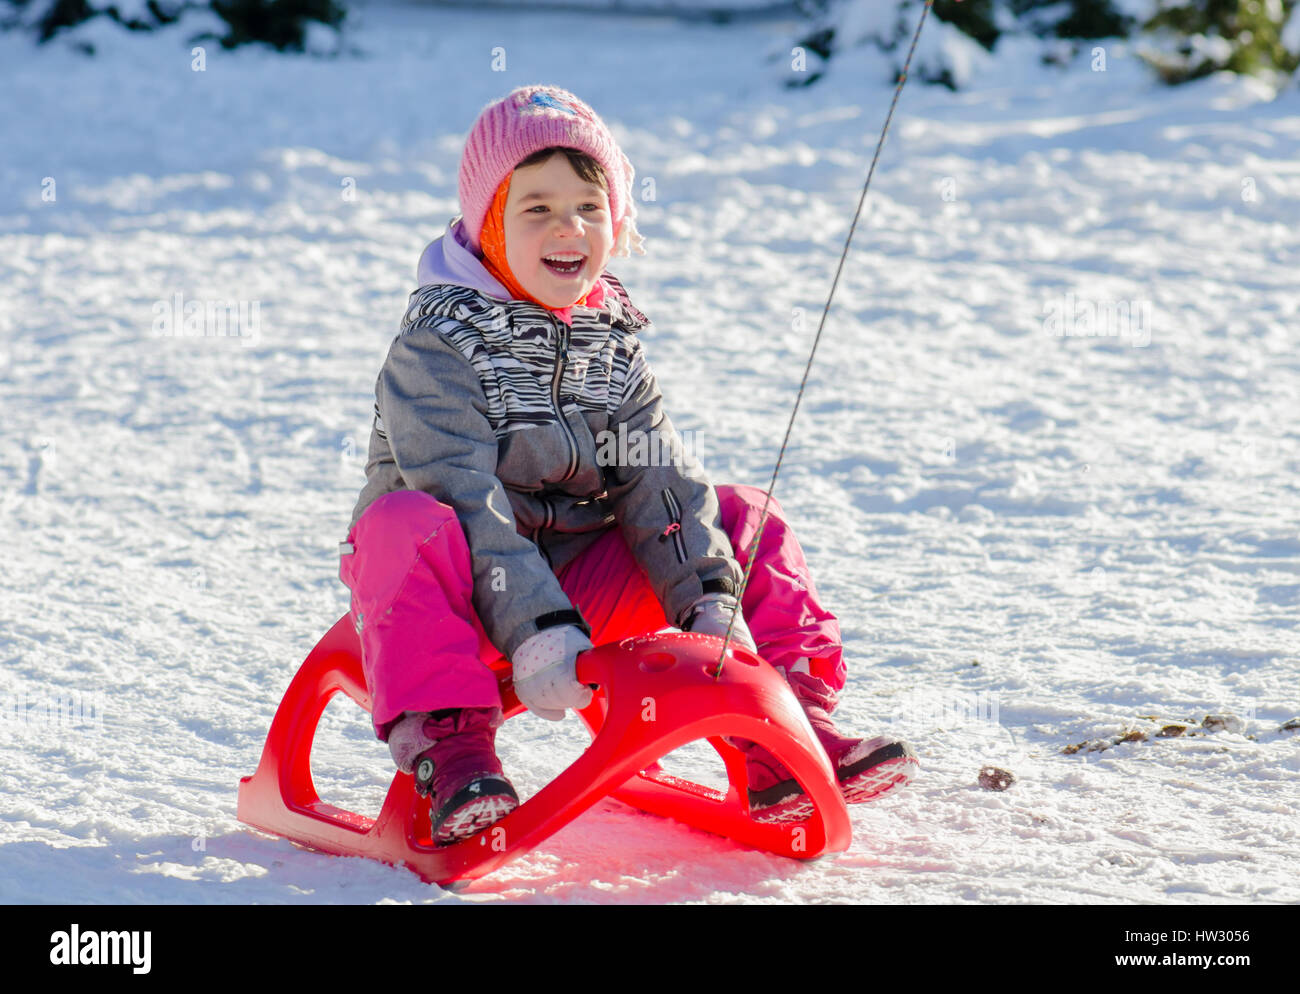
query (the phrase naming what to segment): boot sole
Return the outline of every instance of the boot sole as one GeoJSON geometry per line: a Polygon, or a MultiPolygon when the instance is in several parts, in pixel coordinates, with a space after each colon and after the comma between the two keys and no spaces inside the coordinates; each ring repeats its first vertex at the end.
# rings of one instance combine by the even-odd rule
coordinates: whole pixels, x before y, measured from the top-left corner
{"type": "Polygon", "coordinates": [[[449,803],[443,806],[432,820],[432,838],[436,845],[450,845],[476,834],[503,818],[519,806],[518,798],[510,784],[502,779],[479,780],[458,792],[449,803]]]}
{"type": "MultiPolygon", "coordinates": [[[[846,803],[853,804],[874,800],[893,790],[908,784],[919,770],[919,763],[914,751],[906,743],[898,742],[879,748],[860,761],[838,771],[839,786],[846,803]]],[[[751,819],[761,823],[807,821],[812,815],[816,806],[792,778],[762,793],[770,795],[785,789],[787,796],[754,810],[755,803],[761,803],[762,799],[751,794],[751,819]]]]}

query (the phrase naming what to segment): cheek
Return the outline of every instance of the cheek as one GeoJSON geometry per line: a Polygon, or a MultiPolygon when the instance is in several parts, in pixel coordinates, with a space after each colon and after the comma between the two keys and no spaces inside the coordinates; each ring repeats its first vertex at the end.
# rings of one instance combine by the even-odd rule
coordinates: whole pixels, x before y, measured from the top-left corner
{"type": "Polygon", "coordinates": [[[607,262],[610,256],[611,256],[617,240],[617,229],[611,231],[607,229],[604,234],[604,240],[601,249],[601,253],[607,262]]]}
{"type": "Polygon", "coordinates": [[[506,230],[506,255],[512,269],[516,271],[536,261],[535,244],[537,240],[526,228],[518,227],[506,230]]]}

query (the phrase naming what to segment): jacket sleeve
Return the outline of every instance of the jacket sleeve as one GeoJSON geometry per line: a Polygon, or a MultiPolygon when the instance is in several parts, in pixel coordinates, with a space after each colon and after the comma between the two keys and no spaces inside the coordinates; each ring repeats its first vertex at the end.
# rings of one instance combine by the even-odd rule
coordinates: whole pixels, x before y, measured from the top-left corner
{"type": "Polygon", "coordinates": [[[682,616],[707,591],[737,592],[743,575],[727,535],[723,530],[717,494],[694,455],[686,449],[664,410],[659,386],[645,359],[639,340],[634,340],[623,400],[611,420],[610,429],[621,440],[618,455],[606,469],[607,489],[618,524],[634,556],[646,574],[670,624],[680,627],[682,616]]]}
{"type": "Polygon", "coordinates": [[[425,491],[454,509],[468,541],[472,561],[473,587],[472,603],[490,640],[508,659],[526,638],[556,622],[573,622],[591,634],[534,544],[519,532],[506,489],[496,474],[499,445],[487,416],[487,398],[471,362],[427,322],[408,327],[393,343],[376,384],[377,403],[394,461],[407,488],[425,491]]]}

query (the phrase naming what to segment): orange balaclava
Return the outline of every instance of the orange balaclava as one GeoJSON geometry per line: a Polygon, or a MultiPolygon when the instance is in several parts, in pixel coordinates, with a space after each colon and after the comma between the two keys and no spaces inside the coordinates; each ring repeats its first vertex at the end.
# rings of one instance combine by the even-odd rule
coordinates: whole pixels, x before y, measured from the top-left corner
{"type": "Polygon", "coordinates": [[[507,175],[497,188],[487,211],[480,236],[480,242],[484,255],[483,262],[488,271],[506,288],[513,298],[530,301],[567,317],[571,307],[586,305],[589,297],[593,297],[595,288],[600,286],[599,280],[589,293],[566,308],[552,307],[535,298],[520,285],[512,272],[507,261],[504,225],[504,212],[512,174],[507,175]]]}

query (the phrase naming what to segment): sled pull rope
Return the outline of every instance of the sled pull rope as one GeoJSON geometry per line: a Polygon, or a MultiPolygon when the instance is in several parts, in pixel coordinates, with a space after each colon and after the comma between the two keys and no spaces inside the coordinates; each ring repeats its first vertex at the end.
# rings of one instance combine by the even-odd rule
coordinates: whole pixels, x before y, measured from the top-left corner
{"type": "MultiPolygon", "coordinates": [[[[816,333],[781,446],[761,513],[758,527],[750,547],[739,591],[736,596],[738,605],[743,602],[743,596],[768,516],[769,505],[807,380],[847,255],[892,118],[908,74],[908,70],[923,26],[934,0],[925,0],[903,67],[899,75],[893,96],[844,245],[828,296],[816,333]]],[[[721,674],[727,648],[734,626],[734,613],[726,631],[714,674],[715,681],[721,674]]]]}

